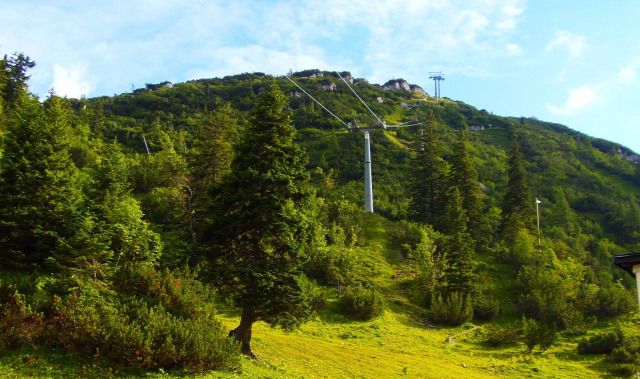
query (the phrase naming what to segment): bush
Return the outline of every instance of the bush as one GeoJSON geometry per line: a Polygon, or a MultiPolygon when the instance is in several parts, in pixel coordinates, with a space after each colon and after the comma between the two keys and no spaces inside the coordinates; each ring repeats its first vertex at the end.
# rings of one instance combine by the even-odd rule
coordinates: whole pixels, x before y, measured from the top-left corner
{"type": "Polygon", "coordinates": [[[554,344],[557,338],[557,334],[555,324],[548,324],[544,322],[539,323],[532,319],[527,319],[523,315],[522,324],[522,339],[526,346],[526,351],[529,355],[537,345],[538,347],[538,353],[542,353],[554,344]]]}
{"type": "Polygon", "coordinates": [[[613,370],[622,374],[629,375],[640,371],[640,337],[637,336],[631,337],[626,336],[623,340],[622,344],[611,351],[611,360],[616,363],[613,370]]]}
{"type": "Polygon", "coordinates": [[[453,292],[444,297],[439,293],[431,302],[431,307],[427,315],[430,320],[436,323],[455,326],[460,325],[471,320],[473,315],[473,308],[468,296],[458,292],[453,292]]]}
{"type": "Polygon", "coordinates": [[[13,349],[18,348],[26,343],[35,349],[35,340],[40,336],[44,329],[44,322],[41,314],[34,312],[29,304],[25,302],[25,297],[16,291],[14,294],[8,294],[0,307],[0,352],[5,348],[9,348],[13,349]]]}
{"type": "Polygon", "coordinates": [[[169,271],[158,272],[150,268],[129,269],[117,275],[120,280],[118,292],[85,292],[81,295],[74,294],[65,298],[54,298],[50,318],[53,322],[48,334],[49,344],[65,347],[69,351],[105,359],[113,363],[139,369],[153,369],[180,366],[190,372],[200,372],[210,370],[235,370],[240,368],[239,348],[233,339],[228,339],[221,323],[214,317],[215,311],[210,300],[212,293],[208,288],[195,279],[195,274],[187,270],[173,274],[169,271]]]}
{"type": "Polygon", "coordinates": [[[496,318],[500,314],[501,310],[500,304],[498,300],[491,296],[481,296],[473,305],[473,311],[475,316],[482,320],[490,321],[496,318]]]}
{"type": "Polygon", "coordinates": [[[344,293],[340,298],[340,308],[343,313],[354,316],[358,318],[366,320],[381,315],[384,310],[384,302],[382,294],[381,294],[373,288],[365,288],[357,286],[359,287],[348,287],[344,293]]]}
{"type": "Polygon", "coordinates": [[[583,339],[578,343],[577,350],[578,354],[609,354],[623,343],[624,337],[622,332],[619,328],[610,332],[597,334],[587,339],[583,339]]]}
{"type": "Polygon", "coordinates": [[[327,308],[327,298],[326,294],[319,289],[313,282],[303,275],[299,280],[299,284],[303,294],[304,299],[310,304],[311,309],[316,312],[321,311],[327,308]]]}
{"type": "Polygon", "coordinates": [[[581,311],[573,309],[568,309],[563,312],[561,317],[563,323],[565,327],[570,333],[577,334],[583,334],[590,330],[594,326],[597,321],[597,317],[593,316],[585,316],[581,311]]]}
{"type": "Polygon", "coordinates": [[[521,338],[521,327],[516,323],[502,327],[494,324],[490,325],[485,328],[486,334],[486,341],[490,344],[494,346],[510,345],[519,342],[521,338]]]}

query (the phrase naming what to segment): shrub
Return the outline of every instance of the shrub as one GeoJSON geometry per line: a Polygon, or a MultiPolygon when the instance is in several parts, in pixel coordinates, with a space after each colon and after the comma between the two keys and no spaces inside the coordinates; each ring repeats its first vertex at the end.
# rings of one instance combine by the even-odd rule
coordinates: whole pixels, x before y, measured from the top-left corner
{"type": "Polygon", "coordinates": [[[381,294],[373,288],[365,288],[357,286],[359,287],[348,287],[344,293],[340,298],[340,308],[343,313],[354,316],[361,319],[369,319],[381,315],[384,310],[384,302],[382,294],[381,294]]]}
{"type": "Polygon", "coordinates": [[[622,374],[629,375],[640,371],[640,337],[636,336],[632,337],[625,336],[621,345],[613,349],[611,356],[612,361],[616,363],[613,370],[622,374]]]}
{"type": "Polygon", "coordinates": [[[35,349],[35,340],[40,336],[44,329],[44,322],[41,314],[34,312],[29,304],[25,301],[25,297],[16,291],[14,294],[8,294],[0,307],[0,352],[5,348],[17,348],[26,343],[35,349]]]}
{"type": "Polygon", "coordinates": [[[49,343],[63,347],[70,351],[105,359],[117,364],[139,369],[152,369],[179,366],[190,372],[200,372],[208,370],[234,370],[240,367],[237,344],[232,339],[228,339],[221,323],[214,317],[215,311],[210,300],[211,291],[195,279],[194,273],[187,270],[172,275],[170,271],[158,272],[150,268],[138,268],[119,273],[119,292],[85,292],[81,295],[76,294],[63,298],[55,298],[50,311],[52,324],[48,332],[49,343]]]}
{"type": "Polygon", "coordinates": [[[299,284],[304,296],[304,298],[310,305],[313,310],[317,312],[323,310],[327,308],[327,298],[326,294],[319,289],[313,282],[303,275],[299,280],[299,284]]]}
{"type": "Polygon", "coordinates": [[[491,296],[480,296],[477,301],[473,305],[473,309],[474,315],[480,319],[489,321],[494,319],[500,314],[501,310],[500,304],[498,300],[491,296]]]}
{"type": "Polygon", "coordinates": [[[527,319],[523,315],[522,322],[522,339],[526,346],[526,351],[529,355],[532,352],[536,345],[538,346],[538,353],[542,353],[554,344],[557,338],[557,334],[555,324],[548,324],[544,322],[539,323],[532,319],[527,319]]]}
{"type": "Polygon", "coordinates": [[[573,309],[568,309],[563,312],[561,318],[563,323],[565,327],[570,333],[577,334],[583,334],[590,330],[595,324],[598,318],[594,316],[585,316],[581,311],[573,309]]]}
{"type": "Polygon", "coordinates": [[[460,325],[471,320],[473,315],[473,308],[468,296],[458,292],[453,292],[444,297],[440,293],[431,300],[431,308],[427,314],[429,319],[435,323],[455,326],[460,325]]]}
{"type": "Polygon", "coordinates": [[[620,329],[616,329],[616,330],[609,332],[597,334],[587,339],[583,339],[578,343],[577,350],[578,354],[608,354],[621,345],[624,339],[624,335],[620,329]]]}
{"type": "Polygon", "coordinates": [[[490,344],[494,346],[498,346],[514,344],[521,340],[521,330],[520,326],[516,323],[502,327],[494,324],[490,325],[485,328],[486,334],[486,341],[490,344]]]}

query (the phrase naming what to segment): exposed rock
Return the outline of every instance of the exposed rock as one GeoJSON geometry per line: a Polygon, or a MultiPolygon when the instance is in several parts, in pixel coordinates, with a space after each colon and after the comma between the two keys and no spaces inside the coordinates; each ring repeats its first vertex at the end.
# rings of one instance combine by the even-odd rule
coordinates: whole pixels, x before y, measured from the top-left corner
{"type": "Polygon", "coordinates": [[[411,90],[413,93],[417,93],[423,96],[428,96],[428,93],[418,85],[410,85],[411,90]]]}
{"type": "Polygon", "coordinates": [[[409,109],[409,107],[406,103],[402,102],[401,101],[400,106],[405,109],[409,109]]]}
{"type": "Polygon", "coordinates": [[[402,90],[410,92],[411,91],[411,87],[410,86],[405,80],[401,79],[397,79],[393,80],[390,80],[381,87],[385,90],[402,90]]]}
{"type": "Polygon", "coordinates": [[[302,97],[302,92],[298,91],[291,91],[289,95],[291,97],[302,97]]]}
{"type": "Polygon", "coordinates": [[[640,161],[640,156],[639,156],[636,154],[632,154],[627,156],[627,160],[628,160],[635,163],[639,163],[640,161]]]}
{"type": "Polygon", "coordinates": [[[330,90],[332,91],[336,89],[337,87],[335,83],[331,82],[329,84],[325,84],[321,85],[321,88],[325,90],[330,90]]]}
{"type": "Polygon", "coordinates": [[[383,103],[384,101],[382,97],[377,97],[376,99],[379,103],[383,103]]]}
{"type": "Polygon", "coordinates": [[[469,130],[472,131],[484,131],[485,129],[485,127],[484,126],[474,125],[473,126],[469,126],[469,130]]]}

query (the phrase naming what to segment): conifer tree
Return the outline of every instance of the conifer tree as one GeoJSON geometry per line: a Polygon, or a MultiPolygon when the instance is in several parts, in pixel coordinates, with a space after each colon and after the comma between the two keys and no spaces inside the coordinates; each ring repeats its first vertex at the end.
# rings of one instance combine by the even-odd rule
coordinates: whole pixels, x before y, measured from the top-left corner
{"type": "Polygon", "coordinates": [[[29,78],[26,71],[36,66],[35,63],[27,56],[21,53],[15,53],[10,57],[5,56],[0,62],[0,70],[4,72],[0,76],[0,94],[6,106],[13,106],[17,104],[18,98],[27,94],[27,82],[29,78]]]}
{"type": "Polygon", "coordinates": [[[527,184],[526,172],[522,163],[522,154],[520,150],[520,145],[516,134],[514,133],[512,137],[512,146],[508,160],[507,179],[506,191],[503,197],[501,206],[502,214],[501,230],[504,237],[509,243],[519,230],[526,227],[527,223],[532,218],[532,206],[530,190],[527,184]]]}
{"type": "Polygon", "coordinates": [[[29,98],[24,95],[8,119],[8,130],[4,139],[4,150],[1,163],[0,182],[0,264],[16,269],[31,270],[42,266],[48,258],[56,254],[64,254],[69,251],[69,240],[74,234],[80,192],[77,183],[77,170],[70,158],[68,149],[70,142],[69,110],[62,99],[52,96],[42,105],[34,98],[29,98]]]}
{"type": "Polygon", "coordinates": [[[435,129],[436,125],[433,113],[430,111],[424,126],[424,133],[419,134],[415,149],[416,149],[412,164],[411,180],[409,189],[410,199],[409,216],[414,221],[429,224],[439,229],[439,220],[443,213],[444,209],[443,193],[447,168],[446,162],[442,158],[442,147],[435,129]]]}
{"type": "Polygon", "coordinates": [[[223,177],[216,187],[217,194],[211,209],[212,222],[203,235],[213,237],[211,241],[202,241],[208,245],[206,253],[210,262],[213,276],[221,287],[231,292],[237,305],[243,309],[239,326],[230,332],[242,345],[242,352],[255,358],[251,348],[252,324],[259,319],[273,325],[288,327],[295,326],[310,314],[310,305],[304,298],[300,284],[301,266],[306,260],[308,243],[312,229],[311,210],[312,193],[307,183],[308,175],[305,170],[306,154],[294,141],[295,129],[292,125],[288,113],[282,112],[287,104],[286,97],[274,83],[272,88],[264,93],[250,113],[248,128],[243,138],[236,146],[236,154],[231,165],[232,171],[223,177]]]}
{"type": "Polygon", "coordinates": [[[454,148],[453,154],[450,161],[451,165],[447,179],[449,187],[455,187],[459,190],[462,201],[462,208],[464,209],[469,221],[467,229],[479,238],[482,224],[481,217],[482,204],[481,195],[481,188],[478,181],[478,175],[475,166],[468,153],[467,146],[466,134],[463,129],[460,133],[459,139],[454,148]]]}
{"type": "Polygon", "coordinates": [[[463,207],[463,201],[457,187],[452,187],[449,192],[448,197],[448,202],[443,220],[444,233],[447,235],[445,247],[446,251],[447,263],[445,273],[446,288],[448,292],[459,292],[465,294],[469,294],[475,291],[475,280],[476,276],[474,272],[475,266],[473,258],[473,240],[467,231],[468,218],[463,207]]]}
{"type": "Polygon", "coordinates": [[[189,228],[192,234],[193,243],[196,243],[196,231],[198,226],[207,215],[207,208],[211,206],[211,195],[208,191],[214,183],[218,182],[224,175],[230,171],[230,167],[233,156],[233,143],[237,138],[238,129],[237,120],[233,115],[234,111],[228,102],[215,110],[207,114],[205,119],[199,124],[196,130],[193,148],[189,151],[188,158],[190,190],[192,191],[189,206],[189,228]]]}

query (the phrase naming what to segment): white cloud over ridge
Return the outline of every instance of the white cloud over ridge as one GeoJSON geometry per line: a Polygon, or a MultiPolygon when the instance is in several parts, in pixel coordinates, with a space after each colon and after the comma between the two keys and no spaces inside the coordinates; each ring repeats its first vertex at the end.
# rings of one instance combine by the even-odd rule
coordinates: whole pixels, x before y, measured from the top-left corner
{"type": "Polygon", "coordinates": [[[66,66],[54,65],[53,70],[53,81],[51,86],[56,94],[63,97],[78,98],[89,95],[92,88],[91,82],[86,79],[87,67],[82,65],[66,66]]]}
{"type": "Polygon", "coordinates": [[[564,104],[560,107],[553,105],[548,105],[548,108],[551,113],[558,115],[571,115],[581,109],[594,103],[598,98],[596,91],[588,86],[582,86],[571,91],[569,97],[564,104]]]}

